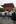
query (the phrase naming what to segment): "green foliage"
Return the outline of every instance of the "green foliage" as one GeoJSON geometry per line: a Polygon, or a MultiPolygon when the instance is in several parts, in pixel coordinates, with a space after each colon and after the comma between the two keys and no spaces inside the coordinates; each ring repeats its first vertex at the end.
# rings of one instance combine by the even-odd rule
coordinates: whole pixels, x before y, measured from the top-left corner
{"type": "Polygon", "coordinates": [[[0,8],[0,12],[3,12],[4,11],[3,8],[0,8]]]}

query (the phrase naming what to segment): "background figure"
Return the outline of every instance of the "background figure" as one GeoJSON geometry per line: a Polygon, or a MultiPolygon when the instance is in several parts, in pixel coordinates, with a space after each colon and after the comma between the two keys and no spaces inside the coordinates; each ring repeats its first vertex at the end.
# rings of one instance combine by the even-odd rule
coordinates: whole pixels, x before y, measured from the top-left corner
{"type": "Polygon", "coordinates": [[[5,12],[2,12],[2,16],[4,20],[5,17],[5,12]]]}
{"type": "Polygon", "coordinates": [[[2,17],[2,13],[0,11],[0,17],[2,17]]]}
{"type": "Polygon", "coordinates": [[[7,13],[5,13],[5,16],[7,16],[7,13]]]}
{"type": "Polygon", "coordinates": [[[15,11],[13,14],[12,12],[12,20],[14,20],[15,15],[15,11]]]}

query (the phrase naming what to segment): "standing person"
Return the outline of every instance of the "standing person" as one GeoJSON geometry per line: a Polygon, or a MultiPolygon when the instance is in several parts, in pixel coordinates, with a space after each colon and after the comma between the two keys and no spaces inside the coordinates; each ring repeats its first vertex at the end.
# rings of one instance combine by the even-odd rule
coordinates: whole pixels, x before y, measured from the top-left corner
{"type": "Polygon", "coordinates": [[[15,18],[16,20],[15,16],[15,12],[13,13],[12,14],[12,19],[14,22],[13,23],[15,24],[15,18]]]}
{"type": "Polygon", "coordinates": [[[8,19],[11,18],[12,14],[10,10],[8,13],[8,19]]]}

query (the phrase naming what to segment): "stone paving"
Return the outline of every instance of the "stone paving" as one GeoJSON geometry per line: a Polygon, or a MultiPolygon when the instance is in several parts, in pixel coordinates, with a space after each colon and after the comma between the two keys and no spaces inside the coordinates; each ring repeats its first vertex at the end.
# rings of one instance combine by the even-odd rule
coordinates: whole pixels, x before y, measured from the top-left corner
{"type": "Polygon", "coordinates": [[[8,21],[8,17],[3,17],[5,18],[1,17],[0,18],[0,24],[13,24],[13,20],[10,19],[10,16],[9,19],[8,21]]]}

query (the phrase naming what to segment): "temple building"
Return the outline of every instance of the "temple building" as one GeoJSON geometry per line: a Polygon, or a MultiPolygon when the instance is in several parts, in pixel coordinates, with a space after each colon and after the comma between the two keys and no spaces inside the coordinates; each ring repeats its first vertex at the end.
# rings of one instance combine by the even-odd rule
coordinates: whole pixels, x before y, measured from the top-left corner
{"type": "Polygon", "coordinates": [[[8,3],[1,6],[4,8],[4,11],[10,11],[14,8],[14,4],[12,3],[8,3]]]}

